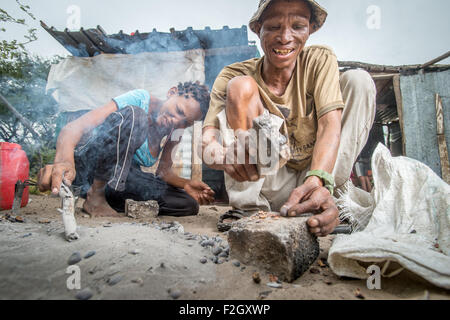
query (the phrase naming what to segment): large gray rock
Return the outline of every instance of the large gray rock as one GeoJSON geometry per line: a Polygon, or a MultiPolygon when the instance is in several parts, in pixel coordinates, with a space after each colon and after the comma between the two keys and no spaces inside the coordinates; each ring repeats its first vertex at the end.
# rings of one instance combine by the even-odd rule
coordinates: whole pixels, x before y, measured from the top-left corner
{"type": "Polygon", "coordinates": [[[159,206],[157,201],[152,200],[141,202],[128,199],[125,205],[125,212],[126,216],[136,219],[145,218],[154,218],[158,216],[159,210],[159,206]]]}
{"type": "Polygon", "coordinates": [[[251,217],[242,219],[234,222],[228,235],[228,239],[230,246],[230,255],[241,262],[261,268],[272,274],[277,276],[282,281],[292,282],[302,275],[312,264],[317,259],[320,250],[317,238],[309,232],[306,224],[307,218],[285,218],[277,216],[273,214],[257,214],[251,217]]]}

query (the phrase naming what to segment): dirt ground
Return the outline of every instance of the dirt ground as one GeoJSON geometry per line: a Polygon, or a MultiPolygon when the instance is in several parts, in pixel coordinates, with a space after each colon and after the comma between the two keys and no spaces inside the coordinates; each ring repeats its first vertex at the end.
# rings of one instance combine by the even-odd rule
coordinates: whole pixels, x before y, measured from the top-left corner
{"type": "MultiPolygon", "coordinates": [[[[203,206],[198,216],[181,218],[161,217],[155,219],[139,220],[128,218],[91,218],[80,210],[83,199],[77,203],[77,221],[81,238],[77,241],[70,243],[64,240],[60,214],[56,210],[59,206],[59,199],[48,196],[31,196],[31,201],[27,207],[21,209],[21,216],[25,219],[24,223],[13,223],[4,219],[0,221],[0,299],[75,299],[80,290],[69,290],[66,283],[71,275],[67,272],[69,256],[78,251],[82,258],[77,264],[81,272],[81,289],[89,289],[93,299],[171,299],[176,298],[186,300],[233,300],[237,299],[254,300],[262,299],[277,300],[318,299],[347,300],[362,299],[355,296],[358,289],[366,300],[379,299],[387,300],[408,299],[450,299],[450,292],[432,285],[406,271],[391,279],[382,279],[382,290],[368,290],[365,280],[346,279],[337,277],[327,265],[316,261],[311,269],[293,283],[283,283],[280,289],[268,288],[269,275],[255,267],[242,265],[236,267],[232,257],[223,264],[215,264],[210,261],[204,264],[200,263],[200,258],[212,256],[210,249],[199,245],[200,236],[219,237],[226,243],[226,235],[217,232],[216,225],[219,216],[230,208],[223,206],[203,206]],[[185,228],[178,233],[160,230],[154,225],[178,221],[185,228]],[[261,274],[261,284],[253,283],[252,275],[256,270],[261,274]],[[90,251],[96,251],[90,258],[83,258],[90,251]],[[190,239],[188,232],[198,236],[196,240],[190,239]]],[[[321,253],[319,258],[325,261],[334,237],[330,236],[320,240],[321,253]]]]}

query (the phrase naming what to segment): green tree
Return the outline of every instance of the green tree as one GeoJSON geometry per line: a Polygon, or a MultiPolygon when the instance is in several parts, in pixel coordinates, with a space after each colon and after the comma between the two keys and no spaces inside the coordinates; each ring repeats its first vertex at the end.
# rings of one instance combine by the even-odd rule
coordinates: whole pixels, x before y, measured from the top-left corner
{"type": "MultiPolygon", "coordinates": [[[[27,153],[31,163],[31,174],[35,173],[42,163],[46,161],[47,155],[51,156],[54,152],[57,111],[57,104],[51,96],[46,94],[46,86],[48,74],[52,64],[59,61],[60,57],[49,59],[43,58],[33,55],[26,51],[25,45],[37,39],[35,29],[28,29],[24,37],[24,41],[14,40],[9,41],[5,40],[0,41],[0,94],[31,124],[32,130],[38,133],[39,138],[33,137],[29,129],[25,126],[0,101],[0,141],[19,143],[27,153]]],[[[18,24],[27,27],[25,20],[13,17],[4,9],[0,9],[0,32],[6,32],[7,25],[18,24]]],[[[29,6],[21,4],[19,0],[15,1],[22,11],[35,20],[29,6]]]]}
{"type": "MultiPolygon", "coordinates": [[[[0,43],[0,57],[8,61],[13,60],[19,57],[23,53],[25,49],[25,45],[36,40],[37,40],[36,32],[36,28],[29,28],[24,36],[23,41],[17,40],[10,40],[12,41],[2,40],[0,43]]],[[[12,16],[5,10],[0,8],[0,32],[6,32],[6,24],[15,24],[22,25],[27,28],[26,19],[16,18],[12,16]]],[[[27,15],[34,20],[37,20],[34,16],[30,11],[30,6],[22,4],[19,0],[15,0],[20,9],[27,15]]]]}

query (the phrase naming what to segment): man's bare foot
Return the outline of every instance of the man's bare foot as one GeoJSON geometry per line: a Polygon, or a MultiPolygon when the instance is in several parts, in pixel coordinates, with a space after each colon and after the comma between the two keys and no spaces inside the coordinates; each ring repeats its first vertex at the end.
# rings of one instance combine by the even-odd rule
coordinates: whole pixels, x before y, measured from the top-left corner
{"type": "Polygon", "coordinates": [[[94,191],[92,187],[87,193],[87,197],[83,205],[83,210],[89,214],[93,217],[120,217],[121,215],[119,214],[107,203],[104,192],[104,189],[99,190],[95,190],[94,191]]]}

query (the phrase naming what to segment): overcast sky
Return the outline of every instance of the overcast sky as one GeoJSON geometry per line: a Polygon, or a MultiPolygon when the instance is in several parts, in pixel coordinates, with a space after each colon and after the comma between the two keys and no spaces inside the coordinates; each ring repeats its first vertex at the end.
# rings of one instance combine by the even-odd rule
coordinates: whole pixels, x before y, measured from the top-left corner
{"type": "MultiPolygon", "coordinates": [[[[380,64],[422,64],[450,50],[450,17],[450,0],[317,0],[320,4],[328,10],[329,16],[325,26],[310,38],[309,44],[325,44],[332,47],[340,60],[349,60],[380,64]]],[[[75,22],[76,12],[68,13],[68,9],[73,5],[80,9],[80,26],[86,29],[100,25],[110,34],[123,30],[127,34],[135,31],[148,32],[154,28],[167,33],[172,26],[177,30],[183,30],[190,26],[197,30],[209,26],[213,29],[219,29],[226,25],[232,28],[245,26],[257,7],[258,0],[127,0],[21,0],[25,4],[31,5],[31,12],[37,17],[36,21],[27,18],[29,25],[38,29],[38,40],[27,47],[30,51],[45,56],[50,56],[55,54],[68,55],[67,51],[43,29],[39,26],[39,19],[61,31],[75,22]]],[[[19,10],[15,0],[2,0],[0,7],[16,17],[26,17],[19,10]]],[[[0,33],[0,38],[19,38],[24,34],[26,29],[22,27],[13,27],[8,23],[6,33],[0,33]]],[[[257,36],[249,32],[249,40],[257,40],[257,36]]],[[[443,62],[450,64],[450,58],[443,62]]]]}

